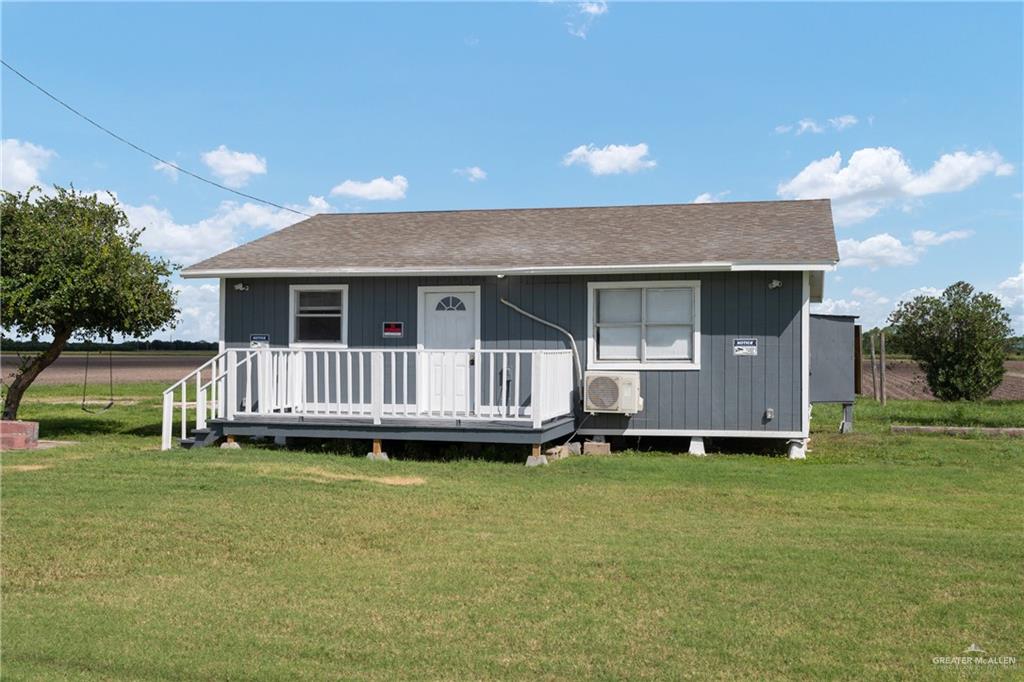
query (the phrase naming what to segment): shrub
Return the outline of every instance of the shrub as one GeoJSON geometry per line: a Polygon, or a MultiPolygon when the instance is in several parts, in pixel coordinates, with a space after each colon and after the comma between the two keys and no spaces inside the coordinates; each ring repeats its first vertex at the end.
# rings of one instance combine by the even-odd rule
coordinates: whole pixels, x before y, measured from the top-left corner
{"type": "Polygon", "coordinates": [[[1010,318],[997,298],[992,294],[976,292],[970,284],[962,281],[949,286],[939,297],[919,296],[908,302],[901,302],[889,319],[895,333],[908,353],[916,360],[924,372],[931,391],[939,400],[978,400],[988,397],[1001,382],[1005,371],[1004,360],[1007,338],[1011,332],[1010,318]]]}

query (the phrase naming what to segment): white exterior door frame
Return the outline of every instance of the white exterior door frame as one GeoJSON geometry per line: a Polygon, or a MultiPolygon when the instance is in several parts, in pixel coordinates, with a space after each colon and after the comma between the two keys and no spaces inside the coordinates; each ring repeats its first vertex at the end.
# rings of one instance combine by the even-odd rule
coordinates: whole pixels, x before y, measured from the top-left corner
{"type": "Polygon", "coordinates": [[[474,351],[481,349],[481,308],[480,285],[432,285],[417,287],[417,350],[427,350],[427,316],[432,312],[427,309],[427,301],[431,294],[472,295],[474,310],[472,324],[473,341],[471,347],[437,349],[450,352],[432,354],[426,358],[417,355],[417,401],[419,411],[445,413],[452,410],[463,413],[475,410],[471,396],[473,383],[480,380],[473,377],[474,351]]]}
{"type": "Polygon", "coordinates": [[[475,344],[474,349],[479,350],[481,346],[481,314],[480,285],[453,285],[449,286],[439,285],[431,285],[429,286],[419,286],[417,290],[417,349],[424,350],[425,311],[425,298],[427,293],[473,293],[475,300],[475,317],[474,326],[475,344]]]}

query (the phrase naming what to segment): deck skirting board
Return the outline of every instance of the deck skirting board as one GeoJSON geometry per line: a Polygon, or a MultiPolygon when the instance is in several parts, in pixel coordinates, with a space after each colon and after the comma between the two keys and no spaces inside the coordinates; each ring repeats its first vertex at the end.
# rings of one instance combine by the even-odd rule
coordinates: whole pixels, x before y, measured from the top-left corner
{"type": "Polygon", "coordinates": [[[677,437],[707,437],[740,438],[789,439],[798,439],[807,438],[807,434],[796,431],[770,431],[690,429],[686,430],[668,429],[591,429],[579,429],[579,435],[624,436],[677,437]]]}
{"type": "Polygon", "coordinates": [[[320,439],[393,440],[444,442],[475,442],[505,444],[537,444],[569,436],[575,429],[575,420],[570,416],[549,420],[539,429],[533,429],[531,425],[471,421],[461,423],[432,420],[430,424],[406,419],[374,425],[370,420],[352,420],[328,422],[322,418],[308,421],[287,420],[270,418],[242,419],[237,416],[233,421],[211,421],[211,428],[215,428],[224,435],[268,438],[277,436],[320,439]]]}

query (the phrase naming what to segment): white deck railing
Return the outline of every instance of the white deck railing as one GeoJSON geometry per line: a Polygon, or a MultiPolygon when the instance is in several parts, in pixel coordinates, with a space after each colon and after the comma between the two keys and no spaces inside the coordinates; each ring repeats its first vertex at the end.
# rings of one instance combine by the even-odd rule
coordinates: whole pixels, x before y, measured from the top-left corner
{"type": "Polygon", "coordinates": [[[572,351],[506,350],[326,349],[237,349],[220,353],[163,392],[162,449],[170,449],[177,412],[181,438],[188,437],[189,410],[192,406],[195,428],[205,428],[209,419],[233,420],[244,415],[314,418],[369,418],[377,425],[384,419],[431,419],[518,422],[539,428],[546,420],[571,413],[574,382],[572,351]]]}

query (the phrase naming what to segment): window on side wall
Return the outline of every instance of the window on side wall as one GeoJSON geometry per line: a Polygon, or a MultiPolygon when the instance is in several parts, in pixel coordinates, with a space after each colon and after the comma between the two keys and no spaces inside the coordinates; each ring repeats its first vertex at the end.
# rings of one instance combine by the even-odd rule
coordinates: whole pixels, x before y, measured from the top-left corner
{"type": "Polygon", "coordinates": [[[291,298],[291,334],[290,341],[292,345],[331,346],[347,346],[347,285],[294,285],[290,288],[291,298]]]}
{"type": "Polygon", "coordinates": [[[651,281],[640,282],[591,283],[589,289],[590,337],[588,345],[588,366],[601,369],[699,369],[699,281],[651,281]]]}

